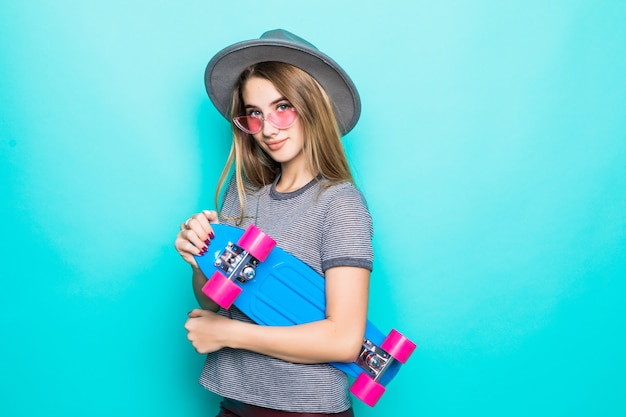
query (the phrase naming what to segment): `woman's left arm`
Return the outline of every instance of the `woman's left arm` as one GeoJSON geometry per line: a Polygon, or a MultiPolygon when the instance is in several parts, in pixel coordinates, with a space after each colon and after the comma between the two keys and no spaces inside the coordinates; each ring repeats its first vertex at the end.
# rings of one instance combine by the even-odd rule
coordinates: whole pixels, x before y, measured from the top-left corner
{"type": "Polygon", "coordinates": [[[326,318],[319,321],[293,326],[262,326],[230,319],[205,310],[192,310],[185,326],[188,332],[188,338],[199,353],[207,353],[226,347],[248,350],[293,362],[302,363],[351,362],[356,359],[362,345],[367,315],[370,271],[360,267],[332,267],[325,272],[326,318]]]}

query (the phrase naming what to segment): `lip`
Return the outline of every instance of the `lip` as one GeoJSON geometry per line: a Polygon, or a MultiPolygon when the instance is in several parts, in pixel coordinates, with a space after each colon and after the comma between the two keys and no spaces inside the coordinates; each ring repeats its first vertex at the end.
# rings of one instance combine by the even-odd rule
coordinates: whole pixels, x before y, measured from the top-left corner
{"type": "Polygon", "coordinates": [[[268,148],[273,151],[276,151],[282,148],[285,143],[286,143],[287,139],[283,139],[281,140],[277,140],[269,142],[265,142],[268,148]]]}

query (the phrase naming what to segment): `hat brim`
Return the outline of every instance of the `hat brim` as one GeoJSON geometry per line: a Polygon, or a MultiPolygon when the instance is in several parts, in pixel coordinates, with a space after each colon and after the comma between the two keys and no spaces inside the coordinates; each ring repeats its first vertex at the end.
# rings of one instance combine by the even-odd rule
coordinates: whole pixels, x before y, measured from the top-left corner
{"type": "Polygon", "coordinates": [[[274,61],[290,64],[300,68],[314,77],[327,93],[333,105],[341,133],[345,135],[355,126],[359,118],[361,109],[359,94],[353,82],[341,67],[332,59],[318,50],[288,41],[261,39],[256,39],[242,42],[229,46],[216,54],[208,64],[205,73],[205,84],[207,92],[212,102],[223,116],[230,120],[230,107],[233,89],[241,73],[248,67],[256,63],[274,61]]]}

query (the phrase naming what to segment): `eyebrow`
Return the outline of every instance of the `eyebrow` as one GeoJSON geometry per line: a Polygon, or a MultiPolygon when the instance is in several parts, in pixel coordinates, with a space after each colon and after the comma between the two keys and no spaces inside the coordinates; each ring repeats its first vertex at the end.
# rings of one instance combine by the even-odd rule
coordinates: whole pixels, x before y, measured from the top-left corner
{"type": "MultiPolygon", "coordinates": [[[[285,101],[290,102],[285,97],[281,96],[281,97],[271,102],[270,105],[271,106],[277,105],[279,103],[283,101],[285,101]]],[[[247,104],[243,107],[246,109],[254,108],[258,108],[260,107],[255,105],[249,104],[247,104]]]]}

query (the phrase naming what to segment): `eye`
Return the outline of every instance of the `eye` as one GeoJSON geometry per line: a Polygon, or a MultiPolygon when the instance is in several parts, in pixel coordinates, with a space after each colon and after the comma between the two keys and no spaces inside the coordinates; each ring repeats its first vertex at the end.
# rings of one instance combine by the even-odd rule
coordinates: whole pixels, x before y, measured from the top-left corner
{"type": "Polygon", "coordinates": [[[279,112],[283,112],[292,109],[293,107],[290,103],[286,102],[285,103],[281,103],[277,105],[277,111],[279,112]]]}
{"type": "Polygon", "coordinates": [[[249,116],[258,117],[262,117],[262,113],[259,110],[251,109],[247,112],[248,117],[249,116]]]}

